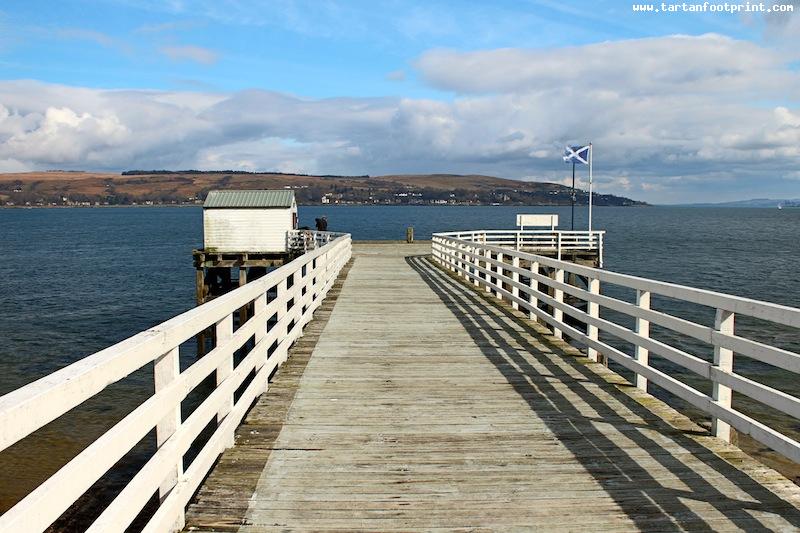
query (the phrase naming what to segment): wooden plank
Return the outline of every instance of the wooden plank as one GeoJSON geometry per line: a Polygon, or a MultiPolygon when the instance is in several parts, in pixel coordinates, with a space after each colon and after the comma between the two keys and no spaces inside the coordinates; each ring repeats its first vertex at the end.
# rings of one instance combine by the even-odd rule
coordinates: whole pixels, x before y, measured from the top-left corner
{"type": "MultiPolygon", "coordinates": [[[[794,417],[800,406],[800,400],[777,390],[744,378],[678,349],[607,320],[601,319],[557,300],[549,294],[559,290],[569,293],[582,292],[586,301],[614,300],[581,290],[575,291],[566,284],[541,277],[548,290],[536,293],[537,298],[548,304],[546,310],[539,310],[504,289],[498,289],[500,296],[528,309],[553,328],[570,330],[575,338],[587,346],[588,350],[600,351],[605,354],[604,361],[610,358],[642,378],[650,380],[695,407],[726,423],[793,461],[800,461],[800,443],[776,430],[733,409],[724,402],[719,402],[682,383],[668,374],[654,370],[615,348],[592,337],[592,332],[588,327],[592,326],[654,353],[712,380],[714,384],[738,391],[794,417]],[[587,325],[587,334],[564,323],[555,311],[574,317],[587,325]]],[[[710,331],[720,342],[714,349],[731,354],[730,345],[744,347],[748,356],[757,353],[762,361],[791,369],[800,359],[798,355],[734,336],[732,331],[715,330],[673,317],[669,319],[680,326],[675,330],[680,332],[688,327],[710,331]]],[[[632,312],[620,310],[639,319],[650,316],[653,312],[640,306],[616,301],[617,305],[607,305],[611,308],[627,306],[632,312]]],[[[656,323],[664,323],[668,315],[656,313],[656,323]]],[[[530,293],[532,288],[516,283],[521,292],[530,293]]],[[[511,278],[505,277],[506,284],[516,284],[511,278]]],[[[476,271],[486,273],[487,269],[476,266],[476,271]]],[[[493,261],[487,261],[489,271],[493,261]]],[[[531,272],[533,280],[539,276],[531,272]]],[[[481,253],[492,253],[488,248],[481,253]]],[[[446,245],[450,250],[455,248],[451,245],[446,245]]]]}
{"type": "Polygon", "coordinates": [[[297,389],[298,384],[315,344],[327,322],[350,266],[346,265],[320,306],[315,312],[315,319],[305,328],[303,338],[297,341],[290,350],[288,359],[280,368],[271,381],[269,387],[237,429],[235,435],[236,446],[224,453],[187,510],[186,527],[191,529],[206,527],[230,527],[233,531],[244,519],[244,514],[247,508],[246,502],[254,492],[256,484],[265,465],[297,389]],[[220,494],[227,494],[225,507],[209,507],[206,502],[210,499],[218,498],[220,494]],[[245,497],[245,504],[237,506],[234,502],[245,497]]]}
{"type": "Polygon", "coordinates": [[[527,308],[516,309],[454,272],[444,273],[423,256],[428,249],[414,245],[354,245],[354,263],[332,309],[329,296],[325,325],[313,320],[302,340],[305,362],[293,367],[291,357],[268,392],[258,401],[237,433],[237,445],[225,453],[187,512],[187,528],[193,531],[467,531],[526,531],[538,529],[579,531],[797,529],[800,525],[800,490],[787,479],[709,433],[600,364],[595,363],[527,317],[527,308]],[[308,339],[312,327],[320,338],[308,339]]]}

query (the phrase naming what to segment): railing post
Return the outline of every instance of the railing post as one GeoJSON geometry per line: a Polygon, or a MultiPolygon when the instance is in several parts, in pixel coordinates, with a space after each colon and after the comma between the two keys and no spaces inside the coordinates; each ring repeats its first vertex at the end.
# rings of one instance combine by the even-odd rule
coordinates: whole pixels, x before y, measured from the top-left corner
{"type": "MultiPolygon", "coordinates": [[[[559,323],[563,322],[563,311],[553,306],[553,318],[559,323]]],[[[556,282],[564,283],[564,270],[560,268],[556,268],[554,277],[556,282]]],[[[563,303],[563,290],[554,287],[554,299],[559,303],[563,303]]],[[[553,330],[553,335],[557,338],[563,338],[563,334],[561,330],[554,327],[553,330]]],[[[559,243],[560,241],[560,233],[559,235],[559,243]]]]}
{"type": "Polygon", "coordinates": [[[598,234],[599,246],[599,267],[602,268],[603,266],[603,237],[604,233],[600,233],[598,234]]]}
{"type": "MultiPolygon", "coordinates": [[[[638,335],[645,338],[649,338],[650,322],[637,316],[635,324],[635,330],[638,335]]],[[[636,305],[642,309],[649,309],[650,305],[651,295],[649,291],[637,290],[636,297],[636,305]]],[[[635,348],[635,359],[643,365],[647,366],[649,363],[649,351],[641,346],[637,344],[635,348]]],[[[636,387],[647,392],[647,387],[648,379],[637,373],[636,376],[636,387]]]]}
{"type": "MultiPolygon", "coordinates": [[[[176,347],[155,360],[154,369],[154,390],[156,394],[173,382],[180,375],[179,347],[176,347]]],[[[156,434],[157,448],[161,447],[177,430],[181,423],[181,409],[179,401],[170,411],[156,426],[156,434]]],[[[183,474],[183,458],[180,457],[159,488],[159,499],[162,503],[171,490],[176,486],[183,474]]],[[[185,515],[182,508],[174,526],[178,531],[185,526],[185,515]]]]}
{"type": "MultiPolygon", "coordinates": [[[[267,333],[266,328],[267,321],[269,317],[266,317],[264,313],[267,306],[267,293],[260,293],[254,302],[254,318],[262,314],[261,318],[261,322],[256,329],[254,340],[256,345],[263,340],[267,333]]],[[[266,364],[268,350],[264,348],[264,356],[262,361],[258,363],[256,370],[256,374],[264,364],[266,364]]],[[[266,381],[262,384],[264,393],[265,392],[268,384],[266,381]]]]}
{"type": "MultiPolygon", "coordinates": [[[[726,373],[731,373],[733,369],[733,351],[715,344],[714,351],[714,365],[719,370],[726,373]]],[[[715,329],[722,333],[734,335],[734,326],[735,316],[733,312],[717,308],[715,320],[715,329]]],[[[732,394],[730,388],[714,381],[712,395],[714,402],[724,407],[730,408],[731,404],[732,394]]],[[[728,423],[713,417],[712,420],[712,433],[717,437],[729,443],[731,438],[731,429],[728,423]]]]}
{"type": "MultiPolygon", "coordinates": [[[[228,314],[216,324],[216,346],[220,347],[233,337],[233,318],[232,314],[228,314]]],[[[233,372],[233,354],[231,351],[222,361],[216,371],[216,385],[218,386],[233,372]]],[[[219,425],[233,408],[234,402],[233,393],[225,401],[217,414],[217,421],[219,425]]],[[[230,447],[234,445],[234,433],[233,429],[226,439],[226,447],[230,447]]]]}
{"type": "MultiPolygon", "coordinates": [[[[239,276],[238,280],[239,284],[239,288],[247,284],[248,277],[247,276],[247,267],[243,266],[239,266],[239,276]]],[[[239,326],[243,325],[248,319],[248,304],[245,304],[239,311],[239,326]]]]}
{"type": "MultiPolygon", "coordinates": [[[[489,272],[493,272],[493,268],[489,261],[487,260],[491,258],[491,251],[485,248],[484,253],[484,261],[485,269],[489,272]]],[[[485,277],[485,286],[486,284],[485,291],[490,294],[492,284],[491,280],[492,276],[486,272],[485,277]]]]}
{"type": "MultiPolygon", "coordinates": [[[[531,276],[530,280],[531,292],[529,303],[534,308],[538,308],[538,298],[534,297],[535,292],[538,292],[539,282],[531,276]]],[[[532,261],[530,266],[530,270],[532,274],[539,274],[539,263],[536,261],[532,261]]],[[[538,320],[537,315],[532,311],[528,311],[528,318],[534,320],[538,320]]]]}
{"type": "Polygon", "coordinates": [[[557,259],[560,260],[562,259],[562,236],[561,232],[557,232],[557,259]]]}
{"type": "Polygon", "coordinates": [[[447,256],[448,269],[452,272],[456,270],[454,266],[456,252],[454,250],[450,249],[446,252],[447,256]]]}
{"type": "Polygon", "coordinates": [[[477,246],[473,245],[471,248],[471,250],[474,255],[471,260],[473,264],[473,271],[474,277],[472,281],[475,287],[480,287],[479,273],[477,269],[480,265],[479,257],[480,251],[477,246]]]}
{"type": "MultiPolygon", "coordinates": [[[[595,278],[588,278],[587,282],[588,286],[588,290],[592,295],[596,295],[600,294],[600,280],[595,278]]],[[[599,318],[599,303],[590,301],[587,304],[587,312],[590,317],[595,318],[599,318]]],[[[589,339],[597,341],[598,339],[598,330],[597,326],[591,324],[587,324],[587,335],[589,339]]],[[[587,348],[587,355],[589,359],[595,362],[599,361],[599,356],[597,350],[591,347],[587,348]]]]}
{"type": "Polygon", "coordinates": [[[502,266],[504,262],[504,254],[499,252],[498,252],[497,256],[497,260],[499,264],[496,268],[497,275],[495,284],[496,290],[496,297],[502,300],[502,295],[500,291],[503,285],[502,277],[504,274],[504,267],[502,266]]]}
{"type": "Polygon", "coordinates": [[[517,231],[516,234],[516,239],[515,248],[518,252],[520,249],[521,232],[517,231]]]}
{"type": "MultiPolygon", "coordinates": [[[[303,327],[302,320],[302,306],[300,302],[302,292],[302,288],[305,282],[305,278],[302,274],[302,270],[298,269],[294,275],[294,283],[291,289],[293,293],[293,305],[291,313],[294,318],[294,325],[291,332],[287,331],[290,341],[286,351],[288,359],[288,349],[298,338],[302,336],[303,327]]],[[[330,260],[330,275],[332,276],[336,266],[330,260]]],[[[328,262],[330,258],[326,257],[325,261],[328,262]]]]}
{"type": "MultiPolygon", "coordinates": [[[[519,283],[519,274],[516,270],[512,272],[511,278],[514,283],[511,290],[513,298],[519,298],[519,288],[514,284],[519,283]]],[[[512,256],[512,261],[511,265],[513,269],[519,268],[520,260],[519,262],[519,257],[515,255],[516,256],[512,256]]],[[[516,301],[512,299],[512,309],[519,309],[519,305],[516,301]]]]}

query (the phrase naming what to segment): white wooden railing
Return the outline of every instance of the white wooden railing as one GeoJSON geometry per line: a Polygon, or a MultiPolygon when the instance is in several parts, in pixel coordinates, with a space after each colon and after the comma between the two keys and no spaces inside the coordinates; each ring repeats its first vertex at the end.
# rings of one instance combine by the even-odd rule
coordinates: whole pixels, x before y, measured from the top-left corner
{"type": "Polygon", "coordinates": [[[155,427],[157,436],[157,450],[88,530],[95,532],[124,531],[157,492],[161,503],[143,530],[158,533],[182,528],[185,506],[222,451],[234,444],[234,432],[254,399],[267,389],[270,373],[286,359],[289,348],[302,332],[351,255],[351,236],[344,235],[233,291],[79,361],[0,398],[0,451],[6,448],[153,361],[155,393],[14,506],[0,517],[0,532],[42,532],[155,427]],[[179,346],[210,326],[216,329],[216,347],[182,372],[179,367],[179,346]],[[181,402],[202,380],[216,373],[216,387],[185,420],[181,420],[181,402]],[[183,457],[203,429],[216,417],[217,429],[184,472],[183,457]],[[252,303],[254,315],[234,331],[233,313],[252,303]],[[252,337],[255,345],[234,368],[234,353],[245,346],[252,337]],[[233,395],[254,371],[255,376],[236,402],[233,395]]]}
{"type": "Polygon", "coordinates": [[[645,390],[649,381],[712,416],[712,433],[729,442],[732,427],[796,462],[800,462],[800,442],[743,413],[732,406],[732,390],[796,419],[800,418],[800,399],[734,372],[734,353],[796,374],[800,372],[800,354],[737,335],[734,327],[735,315],[743,315],[790,328],[800,328],[800,309],[684,286],[606,271],[482,242],[483,232],[463,232],[460,239],[448,234],[433,234],[432,247],[434,260],[467,281],[510,302],[512,306],[549,325],[557,337],[567,336],[586,347],[589,358],[597,362],[599,353],[633,372],[636,386],[645,390]],[[654,309],[651,300],[654,295],[710,308],[715,315],[714,326],[701,324],[654,309]],[[650,335],[650,324],[697,340],[713,349],[713,361],[708,361],[665,342],[650,335]],[[709,395],[650,365],[648,360],[651,352],[710,381],[712,391],[709,395]],[[600,283],[635,290],[635,303],[601,294],[600,283]],[[635,326],[631,329],[601,316],[601,308],[632,317],[635,326]],[[599,338],[598,332],[633,345],[633,355],[629,355],[599,338]],[[565,301],[566,294],[585,304],[585,311],[565,301]],[[581,278],[585,287],[576,286],[581,278]]]}
{"type": "Polygon", "coordinates": [[[545,253],[555,255],[557,259],[562,259],[562,254],[572,252],[595,252],[598,256],[600,265],[602,266],[603,254],[603,242],[605,231],[565,231],[549,230],[486,230],[438,233],[439,236],[467,240],[495,246],[512,247],[517,250],[522,250],[534,253],[545,253]]]}
{"type": "Polygon", "coordinates": [[[325,245],[337,238],[344,235],[343,233],[308,230],[291,230],[287,232],[287,241],[288,249],[295,252],[305,253],[311,250],[316,249],[325,245]]]}

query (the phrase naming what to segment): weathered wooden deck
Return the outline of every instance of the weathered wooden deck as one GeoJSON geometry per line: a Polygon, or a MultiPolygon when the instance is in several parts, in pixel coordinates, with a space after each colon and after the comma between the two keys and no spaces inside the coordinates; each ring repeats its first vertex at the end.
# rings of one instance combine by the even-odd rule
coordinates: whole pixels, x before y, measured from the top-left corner
{"type": "Polygon", "coordinates": [[[704,431],[671,409],[554,337],[544,327],[523,319],[524,315],[447,275],[425,257],[429,246],[355,245],[352,267],[333,289],[272,383],[237,431],[236,446],[225,452],[187,512],[187,530],[257,532],[307,530],[321,531],[452,530],[476,531],[545,530],[583,531],[794,530],[800,529],[800,490],[790,481],[704,431]]]}

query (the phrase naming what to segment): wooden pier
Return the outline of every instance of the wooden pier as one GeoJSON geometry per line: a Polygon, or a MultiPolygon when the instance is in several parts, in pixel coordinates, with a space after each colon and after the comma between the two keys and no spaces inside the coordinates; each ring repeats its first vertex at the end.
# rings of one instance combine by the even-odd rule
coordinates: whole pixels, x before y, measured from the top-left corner
{"type": "Polygon", "coordinates": [[[298,360],[279,392],[264,394],[237,432],[236,446],[226,452],[188,510],[186,530],[258,532],[277,531],[540,530],[593,531],[762,530],[800,527],[800,491],[794,484],[696,426],[670,408],[620,378],[514,310],[446,275],[427,258],[425,246],[387,245],[355,245],[354,263],[315,346],[298,346],[298,360]]]}
{"type": "Polygon", "coordinates": [[[155,428],[158,447],[150,460],[91,526],[90,531],[122,531],[136,519],[143,531],[235,531],[246,533],[281,531],[800,531],[800,487],[730,444],[731,427],[795,461],[800,455],[799,443],[738,411],[730,393],[737,391],[797,418],[800,400],[735,373],[732,352],[798,372],[798,354],[736,335],[732,326],[735,314],[749,315],[787,327],[800,327],[799,309],[617,274],[461,234],[437,234],[432,243],[354,244],[343,235],[246,285],[0,399],[0,450],[149,362],[154,362],[155,394],[0,519],[0,531],[43,531],[129,448],[155,428]],[[657,310],[649,294],[665,294],[717,310],[713,325],[696,324],[657,310]],[[695,357],[650,335],[650,322],[706,340],[714,350],[713,362],[695,357]],[[662,387],[715,417],[711,432],[648,394],[648,384],[662,387]],[[715,386],[708,396],[649,365],[648,356],[668,358],[706,377],[715,386]],[[186,370],[177,367],[177,346],[210,326],[216,330],[215,347],[186,370]],[[198,382],[215,374],[215,391],[190,414],[181,415],[180,402],[198,382]],[[599,283],[635,288],[637,300],[628,303],[601,293],[599,283]],[[610,322],[599,310],[613,309],[636,319],[632,330],[610,322]],[[632,355],[623,352],[598,333],[610,333],[635,344],[632,355]],[[614,360],[635,372],[631,383],[601,363],[614,360]],[[237,328],[231,317],[246,305],[254,310],[237,328]],[[200,448],[193,460],[185,460],[192,444],[200,448]],[[584,300],[584,307],[569,305],[567,297],[584,300]],[[210,422],[214,434],[197,441],[210,422]],[[584,286],[569,284],[580,277],[584,286]]]}

